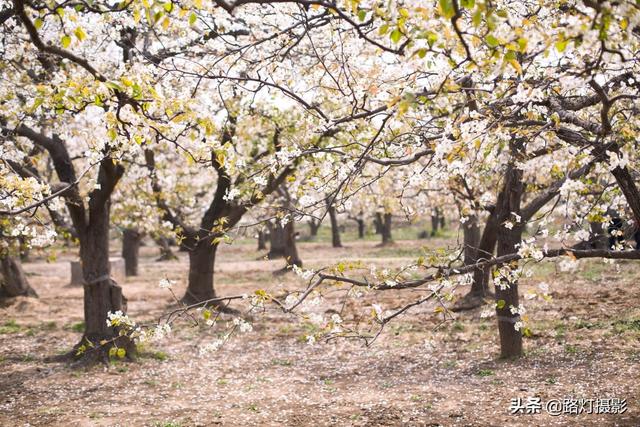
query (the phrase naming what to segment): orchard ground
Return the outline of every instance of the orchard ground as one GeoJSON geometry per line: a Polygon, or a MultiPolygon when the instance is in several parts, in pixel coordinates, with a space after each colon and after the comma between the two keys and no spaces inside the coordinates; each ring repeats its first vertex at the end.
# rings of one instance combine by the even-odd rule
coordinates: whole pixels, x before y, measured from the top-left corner
{"type": "MultiPolygon", "coordinates": [[[[136,362],[116,361],[107,366],[78,369],[46,359],[69,350],[78,341],[82,327],[82,288],[69,286],[69,262],[75,254],[60,250],[54,262],[35,257],[24,265],[40,299],[19,298],[0,308],[0,425],[160,426],[257,425],[405,425],[522,426],[566,425],[587,426],[640,426],[640,281],[640,265],[636,262],[619,262],[621,271],[598,260],[581,261],[577,272],[561,273],[555,263],[547,262],[533,267],[534,275],[521,281],[522,296],[543,281],[549,283],[553,301],[525,300],[533,336],[525,341],[526,357],[515,361],[499,359],[495,318],[480,319],[480,309],[455,315],[456,319],[436,329],[440,319],[431,304],[414,309],[388,326],[372,347],[344,339],[307,345],[304,340],[307,329],[293,317],[272,311],[254,317],[254,331],[234,337],[220,350],[201,355],[199,349],[213,337],[203,328],[176,325],[172,338],[145,348],[136,362]],[[551,399],[576,398],[626,398],[629,407],[623,415],[551,416],[543,412],[535,415],[511,415],[509,409],[512,398],[540,397],[543,404],[551,399]]],[[[457,235],[421,240],[400,240],[417,234],[413,229],[397,232],[394,246],[378,248],[376,236],[357,242],[347,232],[343,249],[331,249],[325,227],[317,242],[299,242],[299,249],[306,268],[318,268],[345,260],[361,260],[383,268],[401,265],[415,259],[422,246],[433,247],[456,243],[457,235]]],[[[247,240],[219,249],[215,281],[219,295],[249,293],[261,288],[276,294],[303,286],[294,274],[273,277],[272,272],[282,267],[282,260],[263,261],[254,241],[247,240]]],[[[142,247],[140,275],[122,282],[131,317],[137,321],[152,321],[173,304],[169,293],[157,285],[164,276],[176,281],[176,295],[183,293],[187,271],[186,254],[180,252],[178,261],[156,262],[157,248],[142,247]]],[[[415,299],[416,291],[390,291],[380,301],[387,309],[415,299]]],[[[348,304],[343,315],[348,321],[371,310],[365,297],[357,304],[348,304]]],[[[339,308],[337,299],[328,298],[326,308],[339,308]]]]}

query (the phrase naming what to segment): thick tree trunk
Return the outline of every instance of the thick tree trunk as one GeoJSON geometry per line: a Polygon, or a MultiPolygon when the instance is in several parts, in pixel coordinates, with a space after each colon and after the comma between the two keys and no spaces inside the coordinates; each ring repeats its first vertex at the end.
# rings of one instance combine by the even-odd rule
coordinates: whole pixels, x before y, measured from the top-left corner
{"type": "Polygon", "coordinates": [[[284,256],[286,260],[288,265],[295,265],[302,268],[302,261],[299,256],[297,249],[295,235],[295,225],[293,220],[291,220],[284,226],[285,244],[285,252],[284,256]]]}
{"type": "Polygon", "coordinates": [[[177,260],[178,258],[173,252],[171,248],[170,239],[165,237],[160,237],[154,240],[158,246],[160,250],[160,256],[156,261],[166,261],[177,260]]]}
{"type": "Polygon", "coordinates": [[[365,223],[363,219],[356,219],[357,224],[358,228],[358,237],[359,239],[363,239],[365,236],[365,223]]]}
{"type": "Polygon", "coordinates": [[[607,235],[605,232],[603,224],[600,222],[590,222],[590,230],[591,234],[590,239],[590,245],[592,249],[607,249],[608,243],[607,235]]]}
{"type": "Polygon", "coordinates": [[[123,229],[122,252],[122,256],[125,262],[125,272],[126,276],[138,276],[138,270],[139,250],[142,237],[141,233],[134,229],[123,229]]]}
{"type": "MultiPolygon", "coordinates": [[[[80,256],[82,264],[84,281],[84,303],[85,331],[83,339],[80,344],[86,344],[90,342],[98,348],[105,348],[98,345],[101,341],[106,340],[126,350],[129,356],[133,356],[135,349],[132,343],[125,337],[120,337],[116,329],[107,325],[108,313],[119,311],[126,312],[126,299],[123,295],[122,290],[110,277],[109,248],[109,201],[102,206],[91,206],[89,226],[80,233],[80,256]]],[[[89,347],[86,352],[93,351],[89,347]]]]}
{"type": "Polygon", "coordinates": [[[437,213],[437,212],[431,215],[431,235],[432,237],[436,235],[437,234],[440,223],[439,217],[437,213]]]}
{"type": "Polygon", "coordinates": [[[286,241],[285,228],[281,225],[279,221],[276,221],[276,224],[270,227],[270,248],[267,257],[270,259],[276,259],[282,257],[286,257],[286,241]]]}
{"type": "MultiPolygon", "coordinates": [[[[497,257],[517,253],[517,245],[521,243],[522,233],[524,228],[522,223],[516,223],[511,230],[501,225],[507,221],[514,222],[514,214],[521,215],[521,199],[524,188],[522,180],[523,176],[523,171],[518,169],[512,162],[508,167],[505,177],[504,190],[504,198],[497,207],[499,230],[497,242],[497,257]]],[[[514,327],[515,323],[520,320],[520,316],[511,312],[512,307],[519,307],[518,281],[509,283],[504,289],[498,285],[495,290],[496,310],[500,339],[501,357],[505,358],[518,357],[522,355],[523,350],[522,333],[514,327]]],[[[513,267],[518,266],[516,261],[513,267]]],[[[512,145],[512,150],[516,150],[512,145]]]]}
{"type": "Polygon", "coordinates": [[[332,247],[337,248],[342,247],[339,228],[337,218],[337,214],[334,206],[329,203],[328,207],[328,212],[330,219],[332,238],[332,247]]]}
{"type": "Polygon", "coordinates": [[[312,238],[317,236],[319,228],[320,228],[321,224],[321,222],[312,218],[312,219],[308,221],[309,226],[310,230],[310,235],[312,238]]]}
{"type": "Polygon", "coordinates": [[[257,238],[258,242],[258,245],[257,250],[259,251],[266,250],[267,248],[266,242],[267,238],[266,235],[265,230],[261,228],[258,232],[257,238]]]}
{"type": "Polygon", "coordinates": [[[382,213],[378,212],[376,212],[374,219],[375,234],[382,234],[383,224],[383,218],[382,213]]]}
{"type": "Polygon", "coordinates": [[[189,267],[188,286],[182,301],[187,304],[192,304],[215,298],[216,296],[214,288],[214,271],[215,257],[218,245],[212,243],[207,239],[200,239],[193,247],[189,254],[189,267]]]}
{"type": "Polygon", "coordinates": [[[392,213],[385,213],[383,219],[381,234],[382,234],[382,245],[386,245],[392,243],[391,225],[392,223],[392,213]]]}
{"type": "MultiPolygon", "coordinates": [[[[498,221],[496,212],[492,212],[486,222],[479,244],[477,254],[477,260],[489,259],[493,256],[498,236],[498,221]]],[[[470,294],[482,298],[486,296],[489,292],[489,283],[491,268],[489,267],[484,267],[475,270],[470,294]]]]}
{"type": "MultiPolygon", "coordinates": [[[[482,243],[488,244],[485,238],[489,225],[485,226],[485,230],[481,239],[477,215],[471,215],[463,225],[464,253],[464,265],[471,265],[477,263],[479,260],[488,257],[482,247],[482,243]]],[[[486,272],[483,270],[474,270],[474,279],[470,291],[453,306],[452,311],[456,312],[460,311],[473,309],[483,305],[487,291],[490,268],[486,268],[486,272]]],[[[495,237],[489,250],[493,253],[493,246],[495,246],[495,237]]],[[[492,234],[495,236],[495,230],[492,234]]]]}
{"type": "Polygon", "coordinates": [[[0,282],[0,298],[7,297],[14,297],[21,296],[36,297],[38,296],[34,289],[30,286],[25,273],[19,260],[8,255],[0,257],[0,263],[2,280],[0,282]]]}
{"type": "Polygon", "coordinates": [[[24,240],[23,238],[19,238],[20,242],[20,261],[23,262],[28,262],[30,258],[30,250],[28,246],[24,244],[24,240]]]}
{"type": "Polygon", "coordinates": [[[480,231],[478,223],[478,219],[476,215],[470,215],[467,220],[463,225],[464,256],[464,261],[465,265],[476,264],[478,257],[479,246],[480,240],[480,231]]]}

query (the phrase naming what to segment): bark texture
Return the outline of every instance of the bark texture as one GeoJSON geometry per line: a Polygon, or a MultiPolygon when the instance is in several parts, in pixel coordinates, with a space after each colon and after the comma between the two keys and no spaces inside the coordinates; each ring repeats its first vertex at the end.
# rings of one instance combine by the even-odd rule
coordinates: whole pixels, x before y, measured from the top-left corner
{"type": "Polygon", "coordinates": [[[336,210],[334,206],[329,203],[327,207],[330,219],[332,239],[332,247],[337,248],[342,247],[340,232],[338,223],[336,210]]]}
{"type": "Polygon", "coordinates": [[[21,264],[20,260],[8,255],[0,257],[1,278],[0,283],[0,298],[5,297],[14,297],[21,296],[36,297],[38,296],[36,292],[30,285],[21,264]]]}
{"type": "Polygon", "coordinates": [[[137,276],[138,274],[139,251],[142,238],[142,234],[134,229],[123,229],[122,252],[122,256],[125,262],[125,272],[126,276],[137,276]]]}

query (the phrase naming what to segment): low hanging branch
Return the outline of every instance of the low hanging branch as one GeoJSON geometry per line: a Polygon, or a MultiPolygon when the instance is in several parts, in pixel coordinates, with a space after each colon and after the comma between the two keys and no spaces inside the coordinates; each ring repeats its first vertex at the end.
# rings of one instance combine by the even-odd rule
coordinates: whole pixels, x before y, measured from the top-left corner
{"type": "MultiPolygon", "coordinates": [[[[346,283],[356,286],[370,288],[374,290],[386,290],[415,288],[442,278],[465,274],[483,268],[503,264],[522,259],[529,259],[515,253],[480,261],[474,264],[465,265],[457,268],[453,267],[449,267],[445,268],[439,267],[437,272],[430,274],[419,279],[402,282],[392,285],[387,284],[373,285],[369,282],[365,280],[359,280],[342,276],[320,273],[317,274],[317,280],[308,288],[303,297],[319,286],[323,281],[332,281],[346,283]]],[[[588,258],[599,258],[640,260],[640,250],[624,251],[603,250],[599,249],[581,250],[576,250],[569,248],[561,248],[548,250],[544,254],[544,258],[553,258],[561,256],[572,256],[577,259],[588,258]]]]}

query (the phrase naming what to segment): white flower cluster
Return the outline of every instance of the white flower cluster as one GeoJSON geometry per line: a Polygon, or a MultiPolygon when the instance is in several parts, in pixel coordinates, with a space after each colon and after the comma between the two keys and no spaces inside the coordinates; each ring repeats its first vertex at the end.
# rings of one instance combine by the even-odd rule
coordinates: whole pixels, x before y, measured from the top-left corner
{"type": "Polygon", "coordinates": [[[284,304],[287,309],[291,309],[299,300],[297,296],[293,294],[289,294],[285,299],[284,304]]]}
{"type": "Polygon", "coordinates": [[[561,272],[573,273],[577,271],[579,266],[579,261],[576,259],[565,258],[567,259],[564,259],[558,263],[558,268],[559,268],[561,272]]]}
{"type": "Polygon", "coordinates": [[[135,322],[132,320],[120,310],[114,312],[108,312],[107,317],[106,323],[108,327],[118,327],[132,329],[135,327],[135,322]]]}
{"type": "Polygon", "coordinates": [[[228,189],[223,197],[224,200],[228,202],[235,200],[240,194],[240,190],[236,188],[231,188],[233,189],[228,189]]]}
{"type": "Polygon", "coordinates": [[[625,157],[624,153],[607,152],[609,159],[609,164],[608,168],[610,172],[618,168],[622,169],[627,166],[629,162],[628,158],[625,157]]]}
{"type": "Polygon", "coordinates": [[[216,339],[200,347],[199,351],[201,355],[203,355],[207,353],[214,352],[218,350],[222,347],[226,340],[222,339],[216,339]]]}
{"type": "Polygon", "coordinates": [[[166,278],[164,278],[159,281],[159,287],[163,289],[171,289],[174,284],[174,282],[166,278]]]}
{"type": "Polygon", "coordinates": [[[535,245],[535,238],[531,238],[523,241],[519,244],[518,253],[523,259],[532,258],[536,260],[536,261],[540,261],[544,258],[544,254],[542,250],[535,245]]]}
{"type": "Polygon", "coordinates": [[[493,282],[494,282],[494,286],[502,290],[505,290],[509,288],[511,283],[516,283],[518,279],[522,276],[523,272],[521,268],[515,268],[513,269],[508,266],[502,266],[493,274],[495,274],[493,282]]]}
{"type": "Polygon", "coordinates": [[[235,318],[233,321],[233,324],[238,327],[239,331],[243,333],[250,332],[253,330],[252,324],[248,322],[243,319],[239,318],[235,318]]]}
{"type": "Polygon", "coordinates": [[[312,278],[315,273],[313,270],[305,270],[301,268],[294,264],[293,266],[292,264],[292,269],[295,274],[305,280],[308,280],[312,278]]]}

